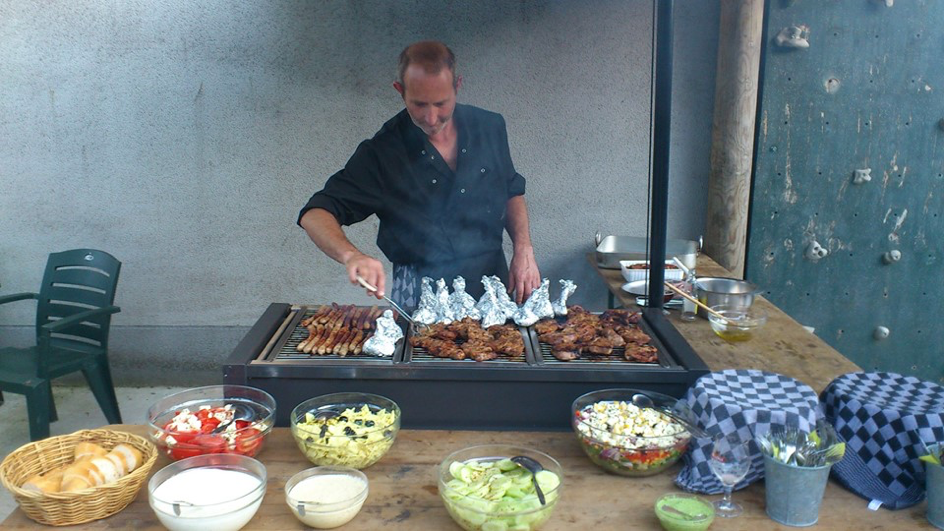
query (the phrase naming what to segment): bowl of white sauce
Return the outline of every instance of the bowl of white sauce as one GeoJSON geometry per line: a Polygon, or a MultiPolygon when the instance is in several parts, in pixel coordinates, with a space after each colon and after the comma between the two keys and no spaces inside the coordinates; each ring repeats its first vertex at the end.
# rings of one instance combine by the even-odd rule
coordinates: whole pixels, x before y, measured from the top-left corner
{"type": "Polygon", "coordinates": [[[294,475],[285,485],[286,502],[300,521],[308,526],[319,529],[330,529],[344,525],[357,515],[368,495],[368,480],[365,474],[354,468],[339,466],[322,466],[304,470],[294,475]]]}
{"type": "Polygon", "coordinates": [[[171,531],[238,531],[251,520],[261,505],[266,489],[267,475],[265,466],[253,458],[236,454],[207,454],[176,461],[157,472],[148,482],[149,504],[162,524],[171,531]]]}

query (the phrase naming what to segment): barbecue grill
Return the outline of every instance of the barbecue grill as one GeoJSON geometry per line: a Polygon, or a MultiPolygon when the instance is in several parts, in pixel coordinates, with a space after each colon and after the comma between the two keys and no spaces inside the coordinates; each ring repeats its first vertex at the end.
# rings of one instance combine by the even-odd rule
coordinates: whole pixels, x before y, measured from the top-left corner
{"type": "Polygon", "coordinates": [[[638,325],[650,336],[658,351],[658,363],[638,363],[618,360],[596,361],[585,359],[563,362],[553,357],[548,346],[539,342],[532,328],[519,328],[525,344],[525,356],[480,362],[437,358],[403,340],[391,358],[379,358],[362,354],[342,356],[334,355],[312,356],[298,352],[295,347],[309,334],[300,322],[319,306],[272,303],[232,353],[224,366],[224,383],[254,386],[269,392],[277,401],[277,426],[288,426],[290,412],[298,403],[315,396],[335,392],[354,391],[380,394],[398,402],[402,411],[402,425],[407,428],[556,430],[570,428],[570,407],[573,400],[589,391],[611,387],[633,387],[680,397],[698,377],[708,373],[708,368],[664,317],[660,309],[645,309],[638,325]]]}

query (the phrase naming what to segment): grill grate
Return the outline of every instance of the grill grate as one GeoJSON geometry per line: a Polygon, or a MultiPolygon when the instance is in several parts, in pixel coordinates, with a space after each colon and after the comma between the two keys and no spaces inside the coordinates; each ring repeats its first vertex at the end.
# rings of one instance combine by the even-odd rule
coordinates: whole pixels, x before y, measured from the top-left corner
{"type": "MultiPolygon", "coordinates": [[[[272,359],[276,361],[301,360],[349,360],[353,359],[370,360],[374,361],[388,359],[362,354],[350,354],[343,356],[336,354],[312,354],[296,351],[297,346],[308,337],[309,333],[308,329],[300,324],[302,321],[312,316],[316,311],[318,307],[305,307],[305,312],[296,312],[291,324],[294,328],[285,341],[276,352],[272,359]]],[[[373,324],[372,322],[370,332],[373,333],[373,324]]]]}

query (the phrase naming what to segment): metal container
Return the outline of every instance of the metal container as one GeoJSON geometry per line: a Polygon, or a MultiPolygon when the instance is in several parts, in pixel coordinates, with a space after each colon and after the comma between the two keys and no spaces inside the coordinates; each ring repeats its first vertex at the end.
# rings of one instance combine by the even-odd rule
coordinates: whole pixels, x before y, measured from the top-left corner
{"type": "MultiPolygon", "coordinates": [[[[743,280],[721,277],[701,277],[696,279],[695,284],[696,296],[700,302],[712,307],[720,305],[742,307],[750,307],[753,303],[755,295],[760,292],[757,286],[750,282],[743,280]]],[[[696,313],[707,319],[706,312],[700,309],[696,313]]]]}
{"type": "Polygon", "coordinates": [[[802,467],[782,463],[764,454],[766,502],[766,513],[772,520],[788,526],[805,527],[814,525],[818,520],[819,511],[827,483],[831,465],[816,467],[802,467]]]}
{"type": "MultiPolygon", "coordinates": [[[[602,268],[609,269],[621,269],[620,261],[627,260],[648,260],[648,239],[644,237],[622,236],[609,235],[603,238],[598,232],[595,237],[596,249],[595,253],[597,265],[602,268]]],[[[690,269],[695,269],[699,246],[694,240],[668,239],[666,243],[666,258],[670,260],[677,256],[682,263],[690,269]]]]}

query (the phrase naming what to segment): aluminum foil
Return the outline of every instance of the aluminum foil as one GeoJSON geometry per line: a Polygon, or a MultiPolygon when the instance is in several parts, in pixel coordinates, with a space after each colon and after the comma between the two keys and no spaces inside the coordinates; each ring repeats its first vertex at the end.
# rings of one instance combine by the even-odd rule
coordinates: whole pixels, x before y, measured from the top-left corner
{"type": "Polygon", "coordinates": [[[513,301],[509,295],[506,287],[498,276],[494,276],[489,277],[490,282],[494,288],[495,295],[504,312],[507,319],[512,319],[519,309],[518,305],[513,301]]]}
{"type": "Polygon", "coordinates": [[[534,290],[529,298],[515,314],[514,319],[519,326],[531,326],[541,319],[554,317],[554,309],[549,298],[549,279],[543,279],[540,287],[534,290]]]}
{"type": "Polygon", "coordinates": [[[487,328],[494,325],[504,324],[507,320],[506,314],[497,297],[495,291],[495,287],[488,276],[483,276],[482,281],[484,288],[484,294],[474,308],[480,313],[483,328],[487,328]]]}
{"type": "Polygon", "coordinates": [[[577,286],[573,281],[569,280],[560,279],[559,282],[561,285],[561,292],[558,299],[552,303],[552,305],[555,315],[560,316],[567,316],[567,300],[572,293],[576,290],[577,286]]]}
{"type": "Polygon", "coordinates": [[[453,314],[453,319],[457,321],[467,317],[477,320],[481,320],[481,315],[476,308],[476,302],[474,298],[465,291],[466,287],[466,281],[462,276],[458,276],[453,281],[453,292],[449,297],[449,306],[453,314]]]}
{"type": "Polygon", "coordinates": [[[449,291],[444,279],[440,278],[437,282],[437,289],[435,297],[435,304],[434,309],[436,312],[437,317],[436,322],[444,324],[450,324],[453,320],[453,313],[449,304],[449,291]]]}
{"type": "Polygon", "coordinates": [[[436,299],[432,287],[432,279],[429,277],[423,277],[421,280],[421,293],[417,308],[412,316],[414,321],[428,325],[436,322],[438,316],[435,308],[436,304],[436,299]]]}
{"type": "Polygon", "coordinates": [[[396,323],[394,319],[392,310],[385,310],[381,316],[376,321],[376,331],[364,344],[363,351],[365,354],[382,357],[387,357],[392,356],[395,351],[397,341],[404,337],[401,329],[396,323]]]}

